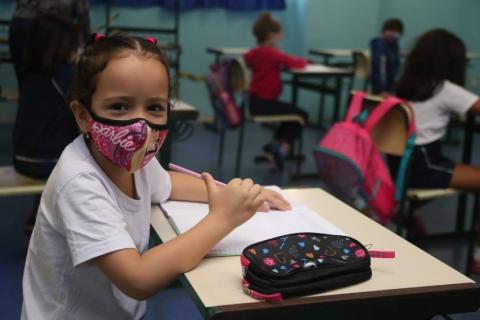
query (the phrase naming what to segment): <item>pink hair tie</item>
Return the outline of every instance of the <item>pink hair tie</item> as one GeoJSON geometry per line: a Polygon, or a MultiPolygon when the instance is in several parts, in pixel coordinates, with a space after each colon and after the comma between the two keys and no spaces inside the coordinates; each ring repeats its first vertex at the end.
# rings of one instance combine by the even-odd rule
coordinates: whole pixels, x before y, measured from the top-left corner
{"type": "Polygon", "coordinates": [[[153,37],[149,36],[145,38],[147,41],[155,45],[157,44],[157,39],[153,37]]]}
{"type": "Polygon", "coordinates": [[[99,41],[104,38],[106,37],[102,34],[97,33],[95,36],[94,40],[95,42],[99,42],[99,41]]]}

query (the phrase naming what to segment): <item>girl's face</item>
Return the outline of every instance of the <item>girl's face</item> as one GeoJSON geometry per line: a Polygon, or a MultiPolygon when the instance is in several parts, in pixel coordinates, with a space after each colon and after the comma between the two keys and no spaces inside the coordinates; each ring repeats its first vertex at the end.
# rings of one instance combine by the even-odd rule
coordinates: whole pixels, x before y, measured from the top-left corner
{"type": "Polygon", "coordinates": [[[283,38],[283,32],[281,31],[275,33],[271,33],[269,39],[271,43],[271,44],[276,46],[280,43],[283,38]]]}
{"type": "Polygon", "coordinates": [[[98,75],[96,89],[91,100],[92,117],[95,114],[94,121],[87,118],[87,126],[97,149],[108,159],[115,164],[124,168],[129,172],[134,172],[148,163],[160,148],[167,134],[166,128],[168,113],[169,80],[165,66],[157,60],[131,54],[127,56],[111,60],[103,71],[98,75]],[[108,120],[124,121],[144,118],[148,122],[136,121],[119,126],[109,126],[108,120]],[[164,125],[161,129],[153,125],[164,125]]]}
{"type": "Polygon", "coordinates": [[[168,101],[169,93],[169,80],[164,64],[153,58],[147,58],[133,54],[127,56],[111,60],[103,71],[98,76],[96,89],[92,97],[91,103],[91,107],[94,113],[101,117],[116,120],[128,120],[138,118],[143,118],[154,124],[166,124],[167,120],[168,101]]]}

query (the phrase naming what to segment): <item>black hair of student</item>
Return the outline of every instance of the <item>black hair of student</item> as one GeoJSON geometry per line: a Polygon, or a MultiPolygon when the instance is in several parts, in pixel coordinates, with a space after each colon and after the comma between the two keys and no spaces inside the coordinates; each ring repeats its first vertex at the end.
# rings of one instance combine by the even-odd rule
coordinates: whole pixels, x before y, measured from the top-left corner
{"type": "Polygon", "coordinates": [[[26,50],[25,57],[25,72],[38,73],[50,76],[54,73],[55,68],[59,65],[75,62],[72,60],[81,44],[81,30],[82,26],[60,16],[48,13],[39,13],[34,20],[29,37],[29,43],[26,50]]]}
{"type": "Polygon", "coordinates": [[[400,33],[401,34],[403,34],[404,30],[403,22],[399,19],[397,18],[393,18],[385,21],[382,28],[382,32],[389,30],[392,31],[396,31],[400,33]]]}
{"type": "Polygon", "coordinates": [[[407,58],[403,72],[397,85],[396,92],[397,96],[412,101],[424,101],[432,97],[435,90],[444,80],[448,80],[463,87],[465,80],[466,54],[466,49],[462,40],[454,34],[444,29],[433,29],[423,34],[418,38],[414,47],[407,58]]]}
{"type": "Polygon", "coordinates": [[[282,31],[282,26],[277,20],[272,17],[271,13],[264,12],[257,18],[252,28],[253,35],[257,38],[257,43],[261,43],[265,42],[272,33],[277,33],[282,31]]]}
{"type": "Polygon", "coordinates": [[[80,102],[85,108],[90,108],[92,97],[96,89],[98,76],[106,67],[109,62],[114,59],[124,57],[133,54],[143,57],[156,59],[164,66],[167,74],[168,84],[168,99],[171,99],[173,86],[169,70],[167,58],[157,44],[155,44],[143,38],[122,33],[105,36],[100,36],[96,34],[92,34],[85,48],[85,50],[78,60],[72,85],[68,93],[68,98],[69,102],[76,100],[80,102]]]}

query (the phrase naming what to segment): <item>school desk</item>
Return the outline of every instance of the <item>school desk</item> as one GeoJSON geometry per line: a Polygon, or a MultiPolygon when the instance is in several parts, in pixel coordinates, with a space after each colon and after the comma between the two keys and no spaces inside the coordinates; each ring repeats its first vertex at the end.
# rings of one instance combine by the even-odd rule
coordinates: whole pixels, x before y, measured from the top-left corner
{"type": "MultiPolygon", "coordinates": [[[[204,258],[196,268],[182,275],[180,279],[199,309],[206,319],[395,319],[427,319],[437,314],[475,312],[480,306],[480,289],[475,282],[348,206],[322,190],[313,189],[285,189],[287,196],[299,201],[317,212],[340,228],[347,234],[366,244],[372,244],[372,250],[395,250],[396,259],[372,259],[373,277],[369,280],[359,284],[314,295],[288,299],[278,304],[271,304],[255,300],[242,292],[240,260],[238,256],[204,258]]],[[[151,222],[158,241],[165,242],[175,237],[175,233],[158,206],[153,205],[151,222]]]]}
{"type": "Polygon", "coordinates": [[[193,106],[185,102],[180,100],[176,100],[170,114],[171,119],[169,121],[169,132],[162,148],[158,155],[161,165],[166,169],[171,161],[172,139],[174,135],[176,126],[179,122],[193,121],[197,119],[199,113],[197,109],[193,106]]]}
{"type": "Polygon", "coordinates": [[[340,121],[341,97],[343,85],[343,80],[346,78],[350,79],[353,75],[352,70],[348,69],[319,64],[311,64],[306,67],[301,69],[286,69],[285,72],[292,75],[292,92],[291,103],[296,106],[298,106],[298,88],[316,91],[323,95],[333,95],[334,101],[334,111],[333,122],[340,121]],[[320,79],[322,80],[333,79],[335,83],[329,85],[326,81],[317,82],[311,81],[313,79],[320,79]]]}
{"type": "Polygon", "coordinates": [[[215,58],[215,63],[219,63],[222,56],[226,55],[231,56],[240,56],[247,52],[249,50],[246,48],[234,47],[228,48],[230,47],[207,47],[206,52],[214,54],[215,58]]]}

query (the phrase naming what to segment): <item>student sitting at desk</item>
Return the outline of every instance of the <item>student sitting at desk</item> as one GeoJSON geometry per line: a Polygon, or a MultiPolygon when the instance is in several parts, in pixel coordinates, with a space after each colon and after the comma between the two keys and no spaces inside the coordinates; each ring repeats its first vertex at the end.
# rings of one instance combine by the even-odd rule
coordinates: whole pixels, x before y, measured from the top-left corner
{"type": "MultiPolygon", "coordinates": [[[[451,112],[464,117],[468,112],[480,114],[480,101],[477,95],[464,89],[466,60],[466,51],[464,43],[455,35],[443,29],[435,29],[427,32],[419,37],[413,49],[407,58],[405,68],[397,86],[397,95],[411,102],[415,117],[417,130],[416,145],[413,153],[411,187],[420,188],[454,188],[480,191],[480,167],[471,165],[457,163],[445,157],[442,152],[442,140],[446,132],[451,112]]],[[[475,273],[480,273],[480,238],[478,238],[473,269],[475,273]]]]}
{"type": "MultiPolygon", "coordinates": [[[[272,17],[270,13],[263,13],[258,17],[253,26],[253,33],[257,40],[258,46],[248,51],[244,56],[245,60],[252,71],[252,80],[250,86],[250,111],[252,115],[268,115],[299,114],[307,121],[307,114],[301,109],[295,106],[277,100],[282,91],[281,82],[281,70],[284,68],[304,68],[308,63],[306,59],[292,56],[285,53],[277,48],[278,44],[283,36],[281,24],[272,17]]],[[[297,122],[282,122],[276,131],[272,142],[266,144],[263,148],[269,159],[273,160],[278,170],[282,170],[284,161],[290,152],[294,141],[301,135],[302,126],[297,122]]]]}
{"type": "Polygon", "coordinates": [[[171,98],[171,84],[166,59],[153,38],[145,39],[117,34],[110,36],[97,35],[92,37],[78,63],[71,94],[71,107],[82,134],[66,147],[48,180],[42,196],[37,219],[29,246],[24,273],[22,319],[144,319],[147,299],[183,273],[192,269],[227,234],[254,215],[265,202],[281,210],[290,209],[290,205],[277,193],[263,188],[249,179],[233,179],[225,187],[217,187],[212,177],[205,173],[202,180],[180,173],[167,173],[155,158],[167,135],[171,98]],[[209,202],[209,214],[190,230],[161,245],[148,249],[151,204],[163,202],[168,199],[209,202]]]}
{"type": "Polygon", "coordinates": [[[371,40],[370,45],[370,51],[372,69],[370,77],[372,88],[372,93],[377,94],[387,95],[394,92],[395,82],[400,64],[400,55],[398,43],[398,40],[403,33],[403,24],[401,20],[397,19],[390,19],[384,22],[382,30],[382,36],[371,40]]]}
{"type": "Polygon", "coordinates": [[[80,26],[61,16],[50,14],[38,14],[33,23],[26,58],[25,69],[22,73],[22,84],[19,91],[20,96],[13,133],[13,146],[14,156],[13,163],[16,171],[28,176],[39,179],[47,179],[54,167],[64,148],[78,136],[79,132],[73,115],[66,101],[65,92],[72,82],[74,64],[77,57],[77,52],[81,46],[81,30],[80,26]]]}

